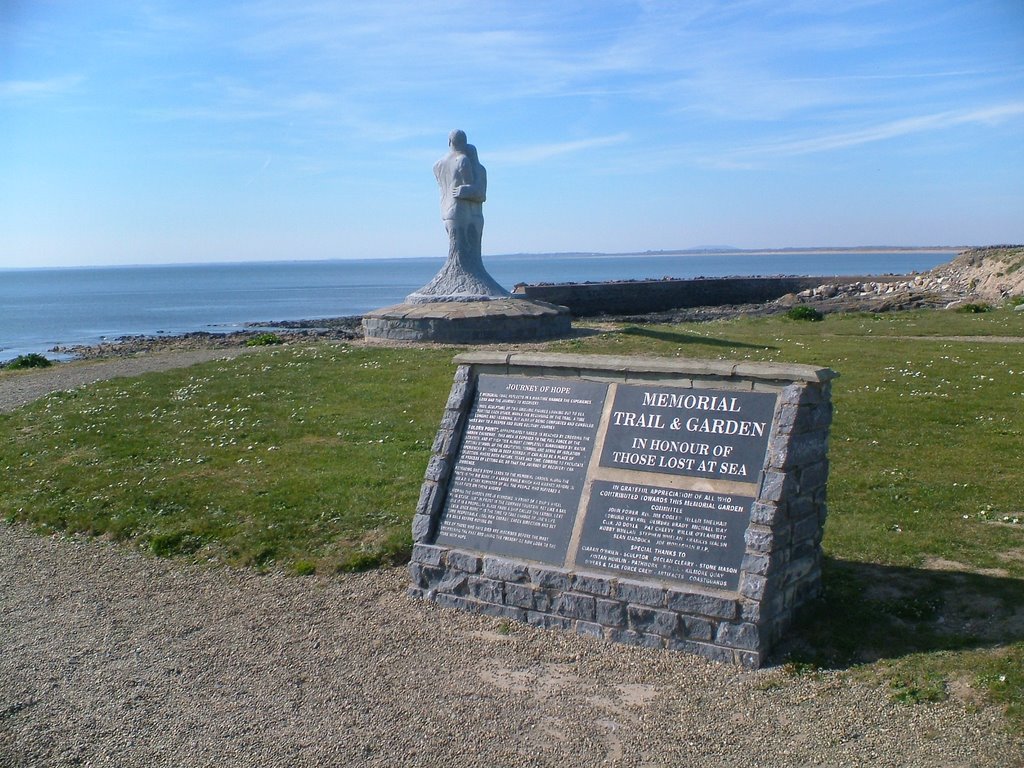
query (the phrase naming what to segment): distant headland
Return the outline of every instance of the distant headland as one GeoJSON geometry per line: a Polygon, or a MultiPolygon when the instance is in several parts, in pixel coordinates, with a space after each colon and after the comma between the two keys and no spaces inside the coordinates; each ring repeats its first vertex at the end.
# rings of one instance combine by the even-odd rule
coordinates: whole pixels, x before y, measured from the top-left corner
{"type": "Polygon", "coordinates": [[[877,245],[855,246],[822,246],[763,248],[742,248],[724,245],[718,246],[709,245],[675,249],[668,249],[609,252],[587,251],[555,252],[524,252],[490,255],[488,259],[550,257],[569,258],[592,258],[642,256],[733,255],[741,256],[800,254],[806,253],[825,254],[854,254],[899,253],[932,253],[945,252],[956,254],[968,250],[972,246],[893,246],[877,245]]]}

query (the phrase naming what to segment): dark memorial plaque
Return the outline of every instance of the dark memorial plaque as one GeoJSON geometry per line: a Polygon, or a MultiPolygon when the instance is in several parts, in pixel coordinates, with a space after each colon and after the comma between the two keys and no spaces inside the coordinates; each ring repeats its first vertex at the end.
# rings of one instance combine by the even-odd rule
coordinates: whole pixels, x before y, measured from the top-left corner
{"type": "Polygon", "coordinates": [[[712,492],[649,486],[596,480],[593,485],[576,562],[577,566],[606,569],[648,579],[683,581],[731,591],[737,589],[740,567],[744,552],[744,536],[754,498],[712,492]]]}
{"type": "Polygon", "coordinates": [[[564,629],[621,643],[689,652],[751,668],[760,666],[801,607],[821,595],[822,538],[829,464],[827,455],[834,371],[797,365],[488,351],[461,355],[413,518],[409,594],[442,605],[542,627],[564,629]]]}
{"type": "Polygon", "coordinates": [[[577,379],[524,378],[483,374],[478,377],[476,392],[439,524],[436,543],[551,564],[561,564],[565,559],[608,385],[577,379]]]}
{"type": "Polygon", "coordinates": [[[753,483],[757,482],[763,466],[777,397],[774,393],[707,389],[697,390],[668,387],[647,387],[621,384],[617,389],[601,457],[601,466],[657,473],[753,483]]]}

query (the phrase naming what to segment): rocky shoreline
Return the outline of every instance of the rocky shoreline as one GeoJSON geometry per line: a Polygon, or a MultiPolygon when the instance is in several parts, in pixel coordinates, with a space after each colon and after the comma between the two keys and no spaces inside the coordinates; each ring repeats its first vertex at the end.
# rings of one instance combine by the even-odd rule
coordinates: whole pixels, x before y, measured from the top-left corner
{"type": "Polygon", "coordinates": [[[57,346],[50,349],[51,354],[69,355],[75,360],[85,360],[204,349],[232,349],[249,346],[253,339],[262,334],[271,332],[283,343],[319,340],[352,341],[363,338],[360,315],[335,318],[297,321],[257,322],[248,324],[249,330],[218,333],[200,331],[176,335],[163,335],[155,336],[143,335],[123,336],[111,341],[93,345],[79,345],[57,346]]]}
{"type": "MultiPolygon", "coordinates": [[[[737,304],[695,307],[634,315],[607,315],[600,318],[601,322],[645,323],[701,322],[743,316],[766,316],[783,313],[800,304],[809,304],[824,314],[836,312],[886,312],[920,308],[940,309],[966,302],[968,295],[919,276],[907,276],[906,280],[887,282],[830,283],[796,294],[789,294],[774,301],[752,304],[737,304]]],[[[127,336],[94,345],[56,346],[49,351],[76,360],[91,360],[203,349],[233,349],[247,346],[261,333],[272,332],[283,343],[315,341],[360,341],[364,338],[359,315],[335,318],[276,322],[272,321],[250,323],[247,330],[227,333],[193,332],[179,335],[127,336]]]]}
{"type": "MultiPolygon", "coordinates": [[[[824,314],[843,312],[888,312],[915,309],[953,309],[966,303],[1000,303],[1011,297],[1024,295],[1024,246],[995,246],[967,250],[952,261],[925,273],[850,282],[840,279],[771,301],[754,304],[705,306],[642,314],[603,316],[602,322],[655,323],[700,322],[742,316],[765,316],[784,313],[796,306],[806,304],[824,314]]],[[[225,333],[195,332],[178,335],[127,336],[99,344],[53,347],[50,352],[81,360],[121,357],[202,349],[232,349],[246,346],[261,333],[273,332],[283,343],[320,340],[359,341],[363,339],[360,315],[333,318],[291,321],[270,321],[249,323],[248,330],[225,333]]]]}

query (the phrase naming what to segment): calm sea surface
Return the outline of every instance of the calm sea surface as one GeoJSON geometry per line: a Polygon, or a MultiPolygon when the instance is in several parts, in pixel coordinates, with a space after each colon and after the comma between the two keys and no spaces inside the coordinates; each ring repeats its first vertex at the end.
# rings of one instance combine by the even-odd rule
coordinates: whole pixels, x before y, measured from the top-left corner
{"type": "MultiPolygon", "coordinates": [[[[311,319],[361,314],[372,309],[401,302],[405,296],[426,283],[442,267],[442,258],[427,259],[354,260],[49,269],[0,270],[0,362],[30,352],[44,353],[56,345],[89,344],[126,335],[173,334],[199,330],[214,332],[235,330],[250,322],[311,319]]],[[[926,271],[954,257],[949,250],[879,253],[851,252],[838,253],[617,255],[613,256],[570,255],[495,256],[484,259],[489,272],[509,290],[517,283],[597,281],[670,277],[777,275],[861,275],[926,271]]]]}

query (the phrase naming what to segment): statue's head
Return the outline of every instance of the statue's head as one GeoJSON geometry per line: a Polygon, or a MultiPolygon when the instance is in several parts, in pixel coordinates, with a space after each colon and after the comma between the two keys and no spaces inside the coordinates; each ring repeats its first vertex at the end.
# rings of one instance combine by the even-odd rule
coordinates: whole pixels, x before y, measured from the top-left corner
{"type": "Polygon", "coordinates": [[[453,149],[463,151],[467,144],[467,137],[464,131],[457,129],[449,133],[449,146],[453,149]]]}

